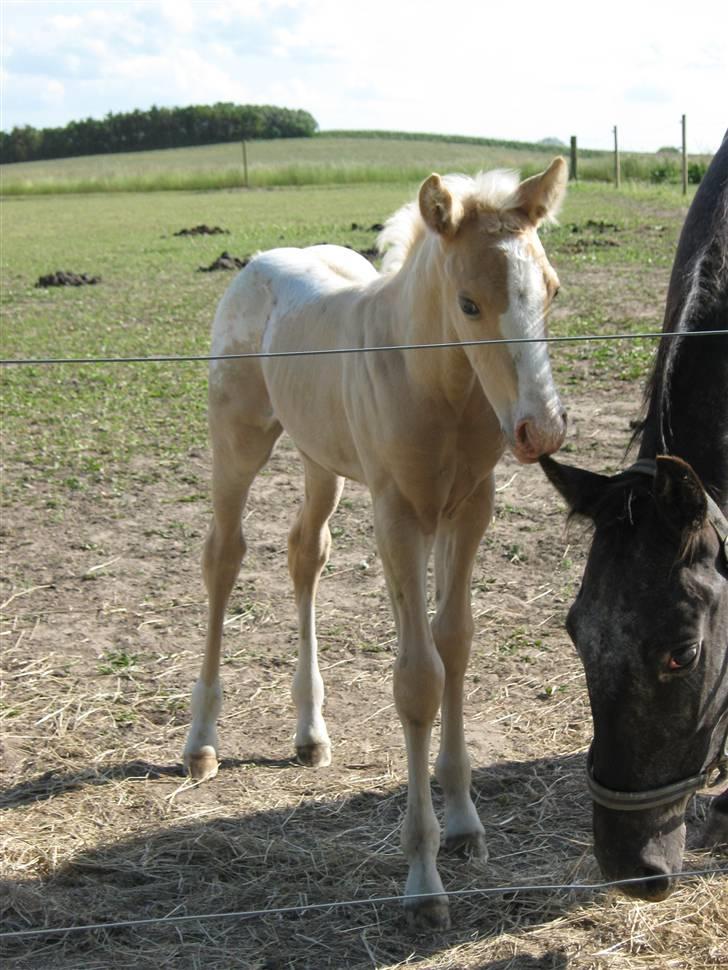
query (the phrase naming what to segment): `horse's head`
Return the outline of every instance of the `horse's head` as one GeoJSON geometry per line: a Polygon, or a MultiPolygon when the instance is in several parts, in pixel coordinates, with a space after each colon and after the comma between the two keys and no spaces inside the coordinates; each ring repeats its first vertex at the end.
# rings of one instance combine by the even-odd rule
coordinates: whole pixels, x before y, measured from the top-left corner
{"type": "Polygon", "coordinates": [[[706,784],[706,775],[723,759],[728,719],[728,566],[725,533],[728,525],[689,465],[677,458],[661,456],[645,470],[629,471],[610,478],[542,459],[542,468],[574,512],[593,519],[595,530],[581,589],[568,614],[567,627],[584,664],[594,723],[594,739],[589,759],[588,782],[594,801],[595,854],[607,879],[638,879],[624,890],[642,899],[662,899],[672,890],[672,874],[681,868],[685,839],[685,811],[691,794],[706,784]]]}
{"type": "MultiPolygon", "coordinates": [[[[457,339],[467,341],[489,338],[537,338],[545,336],[545,318],[560,285],[537,234],[538,226],[556,212],[564,196],[567,177],[566,162],[558,157],[545,172],[519,183],[512,173],[487,173],[476,178],[430,176],[420,188],[419,210],[428,228],[441,239],[442,263],[441,287],[448,324],[457,339]]],[[[559,449],[565,436],[566,417],[553,382],[546,343],[536,342],[491,346],[469,346],[464,348],[517,459],[530,463],[559,449]]]]}

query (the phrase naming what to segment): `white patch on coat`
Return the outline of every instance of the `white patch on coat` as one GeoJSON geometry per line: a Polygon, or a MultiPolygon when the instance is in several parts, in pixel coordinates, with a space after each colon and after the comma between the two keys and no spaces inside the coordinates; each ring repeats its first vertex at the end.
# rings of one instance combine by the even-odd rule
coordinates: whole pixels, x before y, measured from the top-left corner
{"type": "MultiPolygon", "coordinates": [[[[508,258],[508,308],[500,317],[500,330],[504,338],[536,338],[545,335],[545,314],[547,303],[547,292],[542,268],[533,257],[532,248],[538,242],[534,232],[533,238],[512,237],[500,244],[508,258]]],[[[518,379],[519,399],[513,419],[514,427],[521,419],[530,418],[539,423],[549,424],[561,414],[561,403],[552,376],[547,344],[543,341],[510,344],[508,348],[516,369],[518,379]]]]}
{"type": "MultiPolygon", "coordinates": [[[[276,322],[283,315],[290,315],[307,303],[319,300],[327,294],[345,287],[367,282],[378,276],[376,269],[355,251],[336,246],[324,245],[304,249],[280,248],[257,255],[238,275],[223,296],[219,304],[212,329],[212,355],[269,352],[274,339],[276,322]]],[[[210,371],[211,380],[219,379],[222,361],[212,361],[210,371]]]]}

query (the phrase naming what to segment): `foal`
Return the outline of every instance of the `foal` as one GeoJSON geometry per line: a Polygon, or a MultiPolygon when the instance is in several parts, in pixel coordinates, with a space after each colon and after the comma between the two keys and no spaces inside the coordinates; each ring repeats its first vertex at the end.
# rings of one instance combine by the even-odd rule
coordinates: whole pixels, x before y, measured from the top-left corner
{"type": "Polygon", "coordinates": [[[346,349],[424,343],[448,343],[437,350],[342,353],[299,360],[284,356],[212,361],[209,384],[209,419],[213,453],[213,518],[202,565],[210,602],[206,653],[192,699],[192,720],[184,760],[193,779],[212,778],[217,770],[216,720],[222,707],[219,668],[224,611],[245,551],[240,519],[250,487],[284,429],[300,451],[305,473],[305,501],[290,534],[288,555],[299,619],[299,653],[292,694],[297,708],[296,753],[303,765],[322,766],[330,763],[331,745],[322,713],[324,689],[318,666],[314,606],[317,584],[331,547],[328,521],[339,500],[346,477],[367,484],[372,496],[375,531],[398,631],[393,691],[407,746],[409,786],[402,842],[410,866],[405,895],[436,894],[405,904],[415,926],[448,926],[448,904],[435,863],[441,835],[430,797],[429,752],[432,724],[442,706],[442,739],[435,772],[445,794],[445,843],[475,855],[486,855],[483,827],[470,797],[470,768],[463,732],[462,688],[473,632],[469,584],[476,551],[493,511],[493,470],[507,444],[523,463],[557,451],[565,435],[565,417],[553,382],[545,343],[473,344],[485,338],[536,338],[544,336],[544,318],[559,285],[538,238],[537,226],[557,210],[566,188],[566,162],[557,158],[544,173],[519,183],[514,173],[494,172],[475,177],[431,175],[420,188],[419,199],[392,216],[378,242],[385,253],[381,275],[354,251],[334,246],[277,249],[258,255],[234,281],[221,300],[213,326],[214,355],[346,349]],[[427,562],[434,548],[437,610],[431,625],[427,613],[427,562]]]}

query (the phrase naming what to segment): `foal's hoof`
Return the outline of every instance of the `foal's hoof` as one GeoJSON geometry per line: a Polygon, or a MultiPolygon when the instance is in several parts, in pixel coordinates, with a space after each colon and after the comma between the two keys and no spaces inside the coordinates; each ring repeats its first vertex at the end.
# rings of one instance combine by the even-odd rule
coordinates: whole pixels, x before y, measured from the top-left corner
{"type": "Polygon", "coordinates": [[[419,932],[448,930],[451,925],[448,900],[446,896],[438,896],[404,903],[408,926],[411,930],[419,932]]]}
{"type": "Polygon", "coordinates": [[[184,763],[187,771],[192,780],[199,782],[214,778],[218,771],[218,762],[216,753],[214,748],[208,745],[202,747],[199,751],[189,754],[185,754],[184,763]]]}
{"type": "Polygon", "coordinates": [[[298,762],[307,767],[325,767],[331,764],[332,757],[330,744],[326,743],[313,743],[309,744],[296,746],[296,754],[298,762]]]}
{"type": "Polygon", "coordinates": [[[488,852],[485,835],[479,831],[474,833],[463,833],[446,837],[444,841],[444,848],[447,853],[466,859],[478,860],[484,863],[488,858],[488,852]]]}

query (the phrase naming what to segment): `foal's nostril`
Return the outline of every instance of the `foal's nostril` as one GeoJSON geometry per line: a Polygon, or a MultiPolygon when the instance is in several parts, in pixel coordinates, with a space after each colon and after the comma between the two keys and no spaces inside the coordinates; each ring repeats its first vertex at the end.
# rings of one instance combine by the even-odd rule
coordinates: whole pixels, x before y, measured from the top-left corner
{"type": "Polygon", "coordinates": [[[530,447],[530,437],[529,433],[530,427],[528,420],[523,420],[516,425],[515,433],[516,441],[522,448],[527,449],[530,447]]]}

